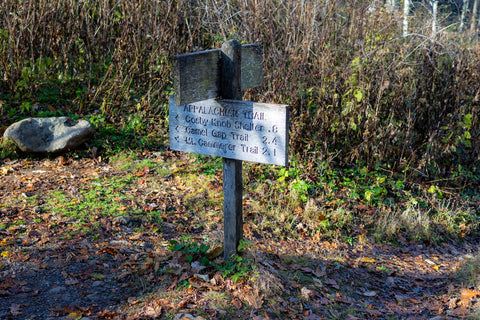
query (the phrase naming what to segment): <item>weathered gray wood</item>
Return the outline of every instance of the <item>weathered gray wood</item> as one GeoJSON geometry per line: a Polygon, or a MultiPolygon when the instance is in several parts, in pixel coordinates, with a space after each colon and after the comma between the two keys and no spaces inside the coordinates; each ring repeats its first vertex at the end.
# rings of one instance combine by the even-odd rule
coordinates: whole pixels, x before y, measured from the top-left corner
{"type": "MultiPolygon", "coordinates": [[[[176,104],[181,105],[222,96],[231,99],[242,99],[240,98],[232,98],[230,94],[224,95],[221,88],[222,78],[222,51],[219,49],[204,51],[179,55],[174,57],[174,88],[176,95],[176,104]]],[[[243,91],[261,85],[263,80],[263,51],[260,44],[248,44],[242,46],[237,55],[242,56],[240,63],[241,67],[239,72],[241,79],[239,88],[243,91]]]]}
{"type": "Polygon", "coordinates": [[[176,56],[174,60],[175,76],[174,88],[177,96],[170,99],[170,148],[177,150],[222,156],[224,173],[224,257],[227,261],[237,252],[237,248],[243,234],[242,185],[242,160],[288,165],[288,106],[257,103],[240,101],[244,90],[261,85],[263,78],[263,53],[260,44],[241,45],[238,41],[230,40],[223,44],[221,50],[213,50],[176,56]],[[220,96],[223,100],[213,100],[220,96]]]}
{"type": "Polygon", "coordinates": [[[219,97],[220,93],[221,68],[220,61],[220,50],[211,50],[179,55],[174,57],[174,85],[176,104],[181,105],[197,101],[219,97]]]}
{"type": "Polygon", "coordinates": [[[235,253],[236,255],[239,243],[243,236],[243,217],[242,200],[243,196],[242,173],[242,161],[225,158],[223,160],[223,182],[224,204],[224,259],[229,260],[235,253]]]}
{"type": "Polygon", "coordinates": [[[197,153],[206,155],[217,156],[246,161],[286,166],[288,162],[288,137],[289,109],[287,105],[272,104],[233,100],[217,100],[213,99],[201,101],[182,106],[176,106],[174,100],[171,96],[169,109],[170,139],[170,148],[174,150],[197,153]]]}
{"type": "Polygon", "coordinates": [[[253,44],[243,45],[241,51],[241,85],[242,91],[252,88],[257,87],[262,85],[263,79],[263,50],[261,45],[257,43],[253,44]]]}
{"type": "MultiPolygon", "coordinates": [[[[224,203],[224,259],[229,260],[233,255],[237,253],[237,248],[243,235],[243,207],[242,203],[243,193],[242,170],[242,161],[223,157],[223,173],[224,177],[223,181],[224,203]]],[[[224,43],[221,48],[222,56],[222,81],[221,85],[222,91],[222,97],[225,99],[235,99],[242,100],[241,81],[241,44],[235,40],[231,40],[224,43]]],[[[233,108],[233,112],[238,111],[233,108]]]]}

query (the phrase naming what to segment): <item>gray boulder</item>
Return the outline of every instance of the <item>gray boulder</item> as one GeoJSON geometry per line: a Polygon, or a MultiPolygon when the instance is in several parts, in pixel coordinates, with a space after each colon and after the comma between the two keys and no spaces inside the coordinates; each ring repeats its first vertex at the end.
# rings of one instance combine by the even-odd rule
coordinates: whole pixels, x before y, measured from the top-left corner
{"type": "Polygon", "coordinates": [[[89,122],[85,120],[75,121],[68,117],[52,117],[50,118],[28,118],[15,123],[8,127],[4,133],[4,138],[14,141],[17,146],[23,151],[36,153],[49,152],[53,153],[66,151],[74,148],[88,139],[94,132],[94,130],[89,122]]]}

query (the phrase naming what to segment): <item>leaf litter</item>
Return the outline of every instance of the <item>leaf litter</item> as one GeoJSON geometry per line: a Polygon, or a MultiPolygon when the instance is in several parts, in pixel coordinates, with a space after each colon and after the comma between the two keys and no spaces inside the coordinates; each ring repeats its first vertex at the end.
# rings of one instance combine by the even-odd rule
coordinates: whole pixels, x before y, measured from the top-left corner
{"type": "Polygon", "coordinates": [[[56,159],[4,161],[0,171],[0,319],[160,319],[164,318],[185,319],[362,319],[366,318],[391,319],[417,318],[424,319],[465,317],[480,308],[480,289],[454,277],[456,271],[467,265],[478,253],[478,243],[465,241],[461,244],[446,243],[433,247],[406,242],[402,247],[366,242],[347,245],[333,241],[322,241],[317,237],[286,241],[267,235],[260,237],[250,230],[255,227],[246,214],[245,237],[252,244],[243,255],[253,264],[247,275],[235,281],[212,266],[203,267],[199,261],[191,261],[187,254],[169,250],[169,240],[188,236],[202,244],[208,238],[213,247],[205,256],[221,266],[222,219],[221,212],[221,172],[216,172],[205,185],[185,177],[185,173],[198,171],[197,164],[186,156],[172,152],[158,153],[146,152],[135,161],[145,161],[145,165],[126,168],[97,159],[68,159],[62,156],[56,159]]]}

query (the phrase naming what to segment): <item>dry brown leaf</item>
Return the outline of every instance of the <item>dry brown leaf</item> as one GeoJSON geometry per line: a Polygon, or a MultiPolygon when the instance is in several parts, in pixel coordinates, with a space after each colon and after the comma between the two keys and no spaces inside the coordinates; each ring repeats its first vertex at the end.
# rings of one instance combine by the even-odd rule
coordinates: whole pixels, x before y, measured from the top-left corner
{"type": "Polygon", "coordinates": [[[114,319],[116,315],[116,313],[112,311],[113,312],[107,312],[109,311],[105,310],[102,312],[97,313],[97,317],[99,317],[101,319],[114,319]]]}
{"type": "Polygon", "coordinates": [[[472,289],[463,289],[461,292],[460,296],[462,300],[468,300],[476,297],[480,295],[480,291],[479,291],[476,289],[470,290],[472,289]]]}
{"type": "Polygon", "coordinates": [[[376,317],[380,317],[384,315],[381,311],[369,309],[370,310],[366,310],[366,314],[367,313],[372,316],[376,317]]]}
{"type": "Polygon", "coordinates": [[[118,252],[118,250],[112,247],[105,247],[101,249],[98,252],[99,254],[103,253],[107,253],[111,255],[116,255],[118,252]]]}
{"type": "Polygon", "coordinates": [[[466,309],[471,307],[472,303],[470,300],[471,299],[463,299],[459,301],[457,305],[458,305],[459,308],[463,308],[466,309]]]}
{"type": "Polygon", "coordinates": [[[351,298],[344,296],[339,292],[336,292],[335,295],[335,301],[345,303],[352,303],[354,302],[351,298]]]}
{"type": "Polygon", "coordinates": [[[451,316],[458,317],[462,317],[466,316],[468,312],[467,308],[463,307],[460,307],[453,310],[448,311],[447,314],[451,316]]]}
{"type": "Polygon", "coordinates": [[[451,309],[455,309],[457,307],[457,303],[459,299],[456,297],[452,297],[447,303],[448,308],[451,309]]]}
{"type": "Polygon", "coordinates": [[[340,289],[339,285],[338,284],[335,280],[331,278],[328,278],[324,280],[324,283],[336,289],[340,289]]]}
{"type": "Polygon", "coordinates": [[[190,303],[190,301],[187,297],[187,299],[185,299],[179,302],[175,307],[177,309],[182,309],[190,303]]]}
{"type": "Polygon", "coordinates": [[[212,260],[219,256],[223,253],[223,246],[217,246],[207,252],[206,257],[207,258],[210,260],[212,260]]]}
{"type": "Polygon", "coordinates": [[[238,309],[241,309],[242,308],[242,304],[240,300],[241,299],[235,298],[231,301],[231,302],[234,307],[238,309]]]}

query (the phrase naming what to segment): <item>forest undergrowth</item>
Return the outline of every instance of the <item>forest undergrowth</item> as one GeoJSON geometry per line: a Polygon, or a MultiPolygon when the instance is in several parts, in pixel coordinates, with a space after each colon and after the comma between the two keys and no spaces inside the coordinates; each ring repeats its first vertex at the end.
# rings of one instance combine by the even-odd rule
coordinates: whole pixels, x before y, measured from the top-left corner
{"type": "MultiPolygon", "coordinates": [[[[325,234],[332,225],[359,225],[355,208],[359,205],[374,209],[363,225],[375,224],[374,233],[378,238],[395,237],[399,229],[421,240],[464,235],[477,228],[479,152],[480,46],[472,34],[459,32],[453,24],[431,35],[427,13],[418,7],[412,16],[410,35],[402,37],[398,17],[381,5],[373,6],[370,1],[354,1],[348,7],[340,1],[255,1],[251,0],[218,2],[214,0],[178,1],[125,1],[99,3],[65,0],[55,2],[31,1],[0,3],[0,69],[3,75],[0,81],[0,111],[2,115],[2,131],[10,124],[27,116],[69,115],[75,118],[85,118],[95,125],[101,137],[88,146],[89,150],[108,157],[118,150],[159,148],[166,141],[159,138],[158,130],[166,131],[168,120],[167,99],[172,92],[172,57],[177,54],[221,47],[223,41],[234,38],[244,43],[261,42],[264,49],[264,81],[261,87],[247,90],[244,100],[290,104],[291,115],[290,167],[282,169],[263,168],[254,170],[259,177],[271,181],[270,174],[280,175],[280,183],[266,187],[264,192],[296,194],[287,206],[289,211],[302,210],[301,220],[283,212],[272,214],[296,225],[300,223],[311,232],[325,234]],[[325,218],[315,219],[315,212],[325,212],[325,218]]],[[[1,157],[10,156],[10,150],[6,144],[1,157]]]]}

